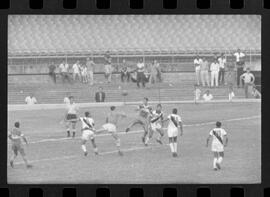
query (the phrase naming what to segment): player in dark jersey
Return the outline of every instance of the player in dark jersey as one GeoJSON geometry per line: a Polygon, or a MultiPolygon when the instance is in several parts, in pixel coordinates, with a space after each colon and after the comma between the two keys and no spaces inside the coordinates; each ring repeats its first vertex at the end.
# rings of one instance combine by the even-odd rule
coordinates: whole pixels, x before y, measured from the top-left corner
{"type": "Polygon", "coordinates": [[[143,101],[143,104],[141,105],[135,110],[139,112],[139,113],[136,119],[130,123],[128,127],[127,127],[125,131],[128,132],[134,126],[138,124],[141,125],[144,131],[144,133],[142,137],[142,140],[145,145],[148,145],[146,144],[145,144],[145,140],[148,133],[149,132],[150,120],[149,121],[151,108],[148,104],[148,98],[145,97],[143,101]]]}
{"type": "Polygon", "coordinates": [[[14,165],[14,161],[18,154],[18,152],[20,153],[25,163],[27,168],[31,168],[33,166],[29,164],[26,158],[26,155],[23,147],[22,146],[21,138],[27,145],[28,143],[25,137],[21,132],[20,128],[20,124],[19,122],[15,122],[14,127],[10,132],[8,135],[8,137],[11,141],[12,146],[13,154],[10,160],[10,164],[13,169],[14,165]]]}

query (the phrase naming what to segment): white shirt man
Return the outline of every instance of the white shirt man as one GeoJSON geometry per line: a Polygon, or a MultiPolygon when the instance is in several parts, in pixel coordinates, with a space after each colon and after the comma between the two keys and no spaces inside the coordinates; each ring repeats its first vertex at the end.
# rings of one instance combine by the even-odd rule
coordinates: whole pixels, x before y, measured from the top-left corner
{"type": "Polygon", "coordinates": [[[138,62],[140,63],[137,63],[138,72],[144,72],[145,68],[145,66],[143,62],[138,62]]]}
{"type": "Polygon", "coordinates": [[[198,57],[194,59],[195,72],[196,76],[197,85],[200,85],[200,68],[203,61],[201,58],[198,57]]]}
{"type": "Polygon", "coordinates": [[[241,61],[241,57],[242,59],[245,55],[245,54],[239,51],[235,53],[234,54],[235,58],[236,56],[236,62],[240,62],[241,61]]]}
{"type": "Polygon", "coordinates": [[[67,97],[64,98],[64,102],[66,105],[70,104],[70,99],[67,97]]]}
{"type": "Polygon", "coordinates": [[[76,63],[75,63],[72,68],[73,68],[73,73],[78,74],[80,73],[79,65],[76,63]]]}
{"type": "Polygon", "coordinates": [[[203,97],[204,101],[211,101],[213,98],[212,94],[211,94],[208,92],[204,94],[203,97]]]}
{"type": "Polygon", "coordinates": [[[215,84],[217,88],[218,86],[218,81],[219,67],[219,63],[216,61],[212,63],[210,67],[211,75],[211,86],[212,88],[215,84]]]}
{"type": "Polygon", "coordinates": [[[220,68],[224,69],[225,68],[226,58],[224,57],[220,57],[218,58],[219,66],[220,68]]]}
{"type": "Polygon", "coordinates": [[[35,97],[33,96],[27,96],[25,99],[25,103],[29,105],[33,105],[37,103],[37,101],[35,97]]]}
{"type": "Polygon", "coordinates": [[[61,63],[59,66],[60,72],[63,73],[67,72],[68,70],[68,65],[67,67],[65,63],[61,63]]]}

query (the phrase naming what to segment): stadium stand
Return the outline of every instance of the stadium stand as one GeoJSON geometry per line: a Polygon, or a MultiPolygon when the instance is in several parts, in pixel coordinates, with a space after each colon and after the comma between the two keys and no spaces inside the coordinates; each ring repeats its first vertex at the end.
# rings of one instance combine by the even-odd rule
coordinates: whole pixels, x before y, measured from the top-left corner
{"type": "Polygon", "coordinates": [[[8,29],[9,33],[8,42],[8,47],[9,55],[50,54],[60,53],[71,54],[85,52],[96,53],[109,50],[113,52],[122,51],[128,52],[147,51],[196,51],[219,50],[229,49],[234,50],[239,47],[243,50],[260,50],[261,29],[260,16],[254,15],[160,15],[128,15],[124,17],[120,15],[95,15],[90,17],[86,15],[17,15],[9,17],[9,22],[8,29]]]}

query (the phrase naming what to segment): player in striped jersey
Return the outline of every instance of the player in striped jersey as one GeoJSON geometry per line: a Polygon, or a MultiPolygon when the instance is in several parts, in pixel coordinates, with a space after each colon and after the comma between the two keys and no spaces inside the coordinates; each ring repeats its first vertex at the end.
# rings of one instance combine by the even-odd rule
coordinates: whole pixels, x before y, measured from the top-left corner
{"type": "Polygon", "coordinates": [[[161,104],[158,104],[156,108],[156,110],[152,111],[150,121],[150,127],[148,136],[146,136],[145,143],[146,144],[148,144],[149,139],[151,139],[153,135],[154,132],[158,132],[159,135],[158,136],[156,140],[158,143],[162,144],[162,143],[161,139],[163,135],[164,137],[164,133],[162,128],[163,126],[164,115],[162,111],[162,107],[161,104]]]}
{"type": "Polygon", "coordinates": [[[10,164],[13,169],[14,165],[14,161],[18,154],[18,152],[20,153],[25,163],[27,168],[31,168],[33,166],[29,164],[26,158],[26,156],[23,146],[22,148],[22,144],[21,140],[23,139],[23,140],[27,145],[28,143],[25,137],[22,133],[20,129],[20,124],[19,122],[15,122],[14,127],[10,132],[8,135],[8,137],[11,141],[12,148],[13,152],[13,154],[10,160],[10,164]]]}
{"type": "Polygon", "coordinates": [[[172,115],[171,113],[164,121],[169,121],[168,125],[167,134],[168,132],[169,143],[172,154],[173,157],[177,157],[177,138],[179,130],[180,128],[180,136],[184,135],[183,134],[183,129],[181,117],[177,114],[177,110],[175,107],[172,111],[172,115]]]}
{"type": "Polygon", "coordinates": [[[212,139],[212,142],[211,149],[214,154],[213,167],[214,170],[220,170],[221,168],[221,166],[220,165],[223,160],[224,154],[224,147],[226,147],[228,142],[228,139],[226,131],[222,128],[221,127],[221,122],[217,121],[219,122],[216,122],[216,128],[212,129],[210,132],[206,142],[206,147],[208,147],[208,142],[209,144],[210,139],[212,139]]]}
{"type": "Polygon", "coordinates": [[[129,125],[126,129],[125,131],[128,132],[134,126],[138,124],[142,126],[144,131],[144,133],[142,137],[142,140],[145,145],[148,145],[146,144],[145,143],[145,139],[149,131],[149,129],[150,119],[149,121],[151,108],[148,104],[148,98],[145,97],[143,101],[143,105],[139,105],[139,107],[135,110],[139,112],[138,117],[132,122],[129,125]]]}
{"type": "Polygon", "coordinates": [[[94,128],[94,121],[89,112],[85,112],[85,116],[84,117],[80,117],[79,120],[81,121],[82,127],[82,133],[81,140],[82,138],[82,143],[81,147],[83,151],[85,156],[87,156],[88,153],[86,148],[86,144],[90,137],[94,149],[95,155],[98,155],[98,150],[95,142],[94,133],[95,129],[94,128]]]}

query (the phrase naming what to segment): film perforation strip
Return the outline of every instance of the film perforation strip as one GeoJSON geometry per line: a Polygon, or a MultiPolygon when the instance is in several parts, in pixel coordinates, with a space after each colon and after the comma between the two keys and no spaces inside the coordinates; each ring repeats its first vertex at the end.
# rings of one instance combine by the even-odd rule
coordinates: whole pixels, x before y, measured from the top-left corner
{"type": "MultiPolygon", "coordinates": [[[[164,9],[174,9],[182,7],[182,3],[180,3],[184,0],[159,0],[163,2],[161,4],[164,9]]],[[[62,0],[61,2],[60,8],[62,5],[62,8],[67,9],[77,9],[78,7],[78,2],[80,2],[80,0],[62,0]]],[[[115,3],[111,0],[93,0],[91,1],[95,1],[95,5],[97,9],[110,9],[111,5],[111,3],[115,3]]],[[[32,9],[38,9],[42,10],[44,6],[47,2],[43,0],[28,0],[29,2],[29,8],[32,9]]],[[[228,0],[229,2],[229,7],[232,9],[241,9],[245,8],[245,0],[228,0]]],[[[209,9],[213,3],[213,0],[193,0],[196,1],[196,7],[199,9],[209,9]]],[[[130,9],[143,9],[144,7],[144,0],[127,0],[129,1],[128,5],[130,9]]],[[[12,8],[12,0],[1,0],[0,6],[0,10],[3,9],[8,9],[12,8]]],[[[263,8],[269,9],[270,7],[270,1],[268,0],[261,0],[261,2],[259,0],[258,3],[259,4],[261,3],[263,8]]],[[[90,5],[90,0],[89,2],[89,7],[90,5]]]]}
{"type": "MultiPolygon", "coordinates": [[[[93,194],[90,192],[87,196],[87,192],[82,195],[80,188],[78,189],[74,187],[67,187],[62,189],[62,192],[53,194],[48,191],[38,187],[33,187],[26,190],[21,190],[20,196],[37,197],[57,196],[68,197],[94,196],[97,197],[107,197],[114,196],[110,189],[105,187],[97,188],[93,194]]],[[[193,197],[210,197],[219,196],[219,193],[215,193],[208,187],[198,187],[193,197]]],[[[135,188],[130,188],[126,194],[124,193],[119,196],[123,196],[134,197],[143,197],[148,196],[146,192],[142,188],[138,187],[133,187],[135,188]]],[[[172,197],[183,196],[182,192],[176,188],[170,187],[166,188],[163,188],[160,196],[165,197],[172,197]]],[[[238,197],[242,197],[251,196],[246,194],[245,188],[241,187],[232,187],[227,194],[222,196],[238,197]]],[[[11,193],[8,188],[0,188],[1,196],[6,197],[10,197],[15,196],[14,193],[11,193]]],[[[265,188],[263,192],[265,197],[270,196],[270,188],[265,188]]],[[[155,195],[150,195],[153,196],[155,195]]]]}

